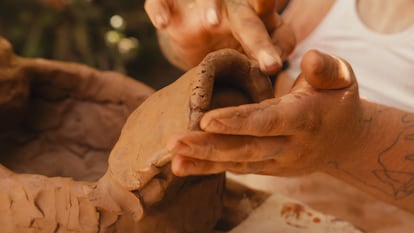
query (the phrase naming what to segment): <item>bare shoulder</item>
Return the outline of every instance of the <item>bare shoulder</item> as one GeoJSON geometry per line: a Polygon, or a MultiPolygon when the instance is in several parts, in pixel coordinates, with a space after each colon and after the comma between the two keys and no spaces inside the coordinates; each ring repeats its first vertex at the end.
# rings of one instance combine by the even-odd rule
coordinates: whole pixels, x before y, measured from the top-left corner
{"type": "Polygon", "coordinates": [[[299,43],[309,35],[319,24],[329,11],[331,7],[335,2],[335,0],[311,0],[313,1],[305,0],[291,0],[289,4],[283,13],[284,21],[291,26],[296,36],[297,42],[299,43]]]}

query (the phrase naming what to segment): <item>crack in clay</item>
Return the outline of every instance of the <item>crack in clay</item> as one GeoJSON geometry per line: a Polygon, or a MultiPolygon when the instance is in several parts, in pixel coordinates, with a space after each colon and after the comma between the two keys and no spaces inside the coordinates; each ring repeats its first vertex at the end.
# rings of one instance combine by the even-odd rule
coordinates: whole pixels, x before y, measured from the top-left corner
{"type": "MultiPolygon", "coordinates": [[[[269,78],[254,73],[249,60],[238,52],[231,50],[224,50],[208,55],[199,66],[189,71],[172,84],[154,93],[138,82],[126,79],[114,78],[102,80],[109,74],[76,64],[19,58],[11,56],[23,70],[29,70],[28,74],[35,74],[32,79],[37,92],[28,97],[33,101],[44,102],[44,109],[33,109],[29,106],[28,111],[41,111],[36,122],[28,122],[25,126],[32,130],[37,139],[48,146],[42,148],[78,155],[97,149],[110,148],[112,141],[99,141],[100,137],[119,134],[120,124],[108,129],[103,136],[101,131],[87,128],[88,132],[71,130],[84,130],[69,127],[83,127],[75,120],[65,124],[74,108],[80,116],[89,117],[88,111],[94,111],[84,104],[96,105],[113,113],[120,113],[115,122],[125,121],[126,115],[148,97],[128,118],[118,139],[110,154],[106,173],[96,182],[76,181],[71,178],[53,177],[13,173],[5,168],[1,170],[1,174],[13,174],[1,183],[0,193],[10,197],[10,199],[0,199],[0,205],[9,213],[13,213],[13,223],[5,227],[5,233],[20,231],[19,225],[28,225],[33,232],[44,232],[45,228],[52,232],[70,231],[75,233],[122,232],[148,233],[157,232],[211,232],[221,215],[223,206],[222,199],[224,188],[224,174],[196,177],[181,178],[173,175],[170,166],[171,157],[165,146],[168,137],[177,132],[199,129],[198,125],[203,113],[210,108],[215,79],[221,79],[234,71],[238,75],[230,75],[227,84],[238,86],[240,81],[243,90],[256,102],[272,96],[273,92],[269,78]],[[54,122],[47,122],[51,110],[59,118],[54,122]],[[70,136],[62,136],[60,130],[66,130],[70,136]],[[74,148],[64,143],[74,143],[74,148]],[[97,141],[97,145],[89,145],[97,141]],[[118,95],[122,89],[122,96],[118,95]]],[[[230,103],[239,103],[239,96],[230,91],[230,95],[238,101],[230,103]]],[[[16,150],[17,146],[4,145],[8,151],[16,150]]],[[[111,120],[112,114],[94,120],[111,120]]],[[[0,215],[0,220],[7,222],[9,215],[0,215]]],[[[21,144],[22,149],[29,148],[27,144],[21,144]]],[[[39,155],[50,152],[38,150],[39,155]]]]}

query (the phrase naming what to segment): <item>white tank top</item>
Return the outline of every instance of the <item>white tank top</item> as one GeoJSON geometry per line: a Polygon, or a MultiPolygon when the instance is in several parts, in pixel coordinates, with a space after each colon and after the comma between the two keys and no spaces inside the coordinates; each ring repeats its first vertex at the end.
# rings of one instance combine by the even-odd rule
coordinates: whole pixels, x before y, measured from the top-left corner
{"type": "Polygon", "coordinates": [[[300,63],[304,53],[310,49],[317,49],[324,52],[341,57],[348,61],[351,65],[358,80],[360,95],[372,101],[412,112],[414,112],[414,25],[408,29],[402,32],[393,34],[381,34],[369,29],[361,22],[357,13],[356,0],[337,0],[321,23],[318,26],[308,37],[297,46],[289,59],[290,65],[287,71],[290,76],[296,78],[300,71],[300,63]]]}

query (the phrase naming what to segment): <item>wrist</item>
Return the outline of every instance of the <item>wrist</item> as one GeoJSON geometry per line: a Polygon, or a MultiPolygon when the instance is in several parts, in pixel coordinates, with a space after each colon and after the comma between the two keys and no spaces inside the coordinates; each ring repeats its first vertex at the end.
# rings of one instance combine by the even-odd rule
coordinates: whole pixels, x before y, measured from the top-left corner
{"type": "Polygon", "coordinates": [[[343,114],[340,116],[333,116],[333,118],[342,118],[342,120],[337,122],[332,128],[329,135],[327,135],[325,141],[327,142],[322,146],[326,148],[322,153],[324,159],[319,169],[323,172],[333,175],[332,172],[336,170],[338,166],[342,166],[355,163],[358,159],[363,159],[359,156],[371,153],[372,148],[370,148],[371,140],[375,140],[372,136],[373,130],[375,123],[372,121],[371,116],[376,110],[374,105],[367,104],[363,100],[359,100],[358,104],[353,107],[351,111],[348,111],[348,114],[343,114]]]}
{"type": "Polygon", "coordinates": [[[411,135],[414,135],[414,114],[402,111],[397,109],[376,104],[365,101],[361,102],[365,115],[359,120],[363,130],[355,136],[354,141],[360,141],[352,145],[357,146],[347,154],[343,155],[340,160],[334,158],[329,161],[325,167],[325,172],[357,187],[366,192],[370,193],[383,200],[410,210],[414,210],[412,202],[414,190],[412,183],[413,166],[411,161],[407,157],[414,153],[414,143],[411,135]]]}

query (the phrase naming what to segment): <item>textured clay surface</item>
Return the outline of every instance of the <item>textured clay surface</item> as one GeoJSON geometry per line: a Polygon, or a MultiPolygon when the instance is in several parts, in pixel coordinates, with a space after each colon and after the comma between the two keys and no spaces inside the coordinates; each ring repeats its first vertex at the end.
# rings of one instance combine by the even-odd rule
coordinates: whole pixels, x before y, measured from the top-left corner
{"type": "Polygon", "coordinates": [[[198,122],[203,113],[212,108],[260,101],[273,96],[269,79],[259,73],[257,66],[235,51],[223,50],[210,55],[198,66],[188,72],[174,83],[157,92],[134,80],[117,73],[99,71],[79,64],[58,62],[41,59],[27,59],[15,56],[9,43],[0,37],[0,162],[0,218],[1,232],[8,233],[31,232],[80,232],[84,233],[105,232],[211,232],[222,214],[223,204],[224,175],[179,178],[174,176],[169,168],[170,156],[164,148],[166,140],[171,134],[188,130],[198,130],[198,122]]]}

